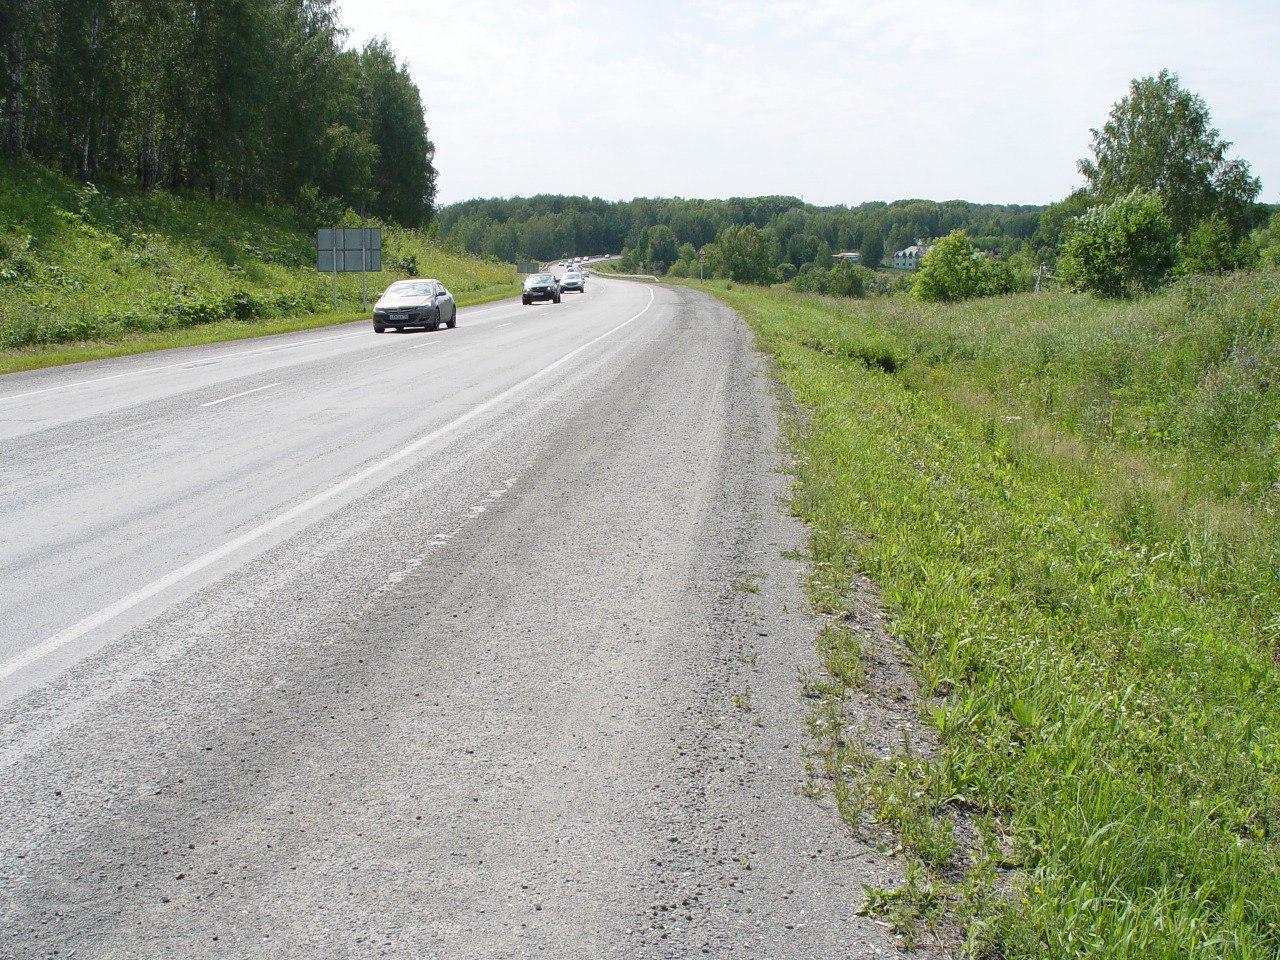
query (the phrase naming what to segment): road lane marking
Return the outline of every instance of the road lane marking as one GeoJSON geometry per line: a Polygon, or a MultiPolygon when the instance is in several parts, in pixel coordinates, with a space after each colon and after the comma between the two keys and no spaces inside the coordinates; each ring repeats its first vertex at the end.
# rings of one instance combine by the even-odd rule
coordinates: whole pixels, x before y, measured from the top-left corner
{"type": "Polygon", "coordinates": [[[499,328],[507,326],[512,325],[512,322],[508,322],[506,323],[499,324],[494,328],[499,328]]]}
{"type": "MultiPolygon", "coordinates": [[[[81,381],[0,397],[0,403],[56,391],[139,375],[182,367],[190,367],[193,361],[183,361],[178,363],[164,365],[81,381]]],[[[280,351],[359,336],[365,336],[367,332],[361,332],[298,342],[298,343],[262,348],[223,355],[218,358],[219,361],[232,358],[280,351]]]]}
{"type": "Polygon", "coordinates": [[[486,315],[490,313],[497,312],[510,306],[505,304],[501,307],[497,307],[484,310],[475,311],[470,309],[460,308],[458,315],[460,319],[473,319],[480,316],[486,315]]]}
{"type": "Polygon", "coordinates": [[[423,342],[407,349],[412,350],[420,349],[424,347],[432,345],[437,338],[433,337],[423,342]]]}
{"type": "Polygon", "coordinates": [[[358,363],[371,362],[389,356],[391,356],[394,351],[387,352],[371,357],[356,361],[358,363]]]}
{"type": "Polygon", "coordinates": [[[210,407],[216,405],[245,396],[281,385],[283,382],[277,382],[248,390],[226,397],[213,401],[202,403],[201,407],[210,407]]]}
{"type": "Polygon", "coordinates": [[[84,443],[95,442],[133,430],[161,422],[163,418],[154,419],[124,427],[101,434],[96,434],[83,440],[50,448],[45,453],[52,453],[73,448],[84,443]]]}
{"type": "Polygon", "coordinates": [[[651,289],[646,306],[626,320],[562,356],[524,379],[427,434],[284,512],[125,596],[14,657],[0,664],[0,682],[6,679],[171,587],[219,562],[244,547],[285,526],[370,479],[505,402],[586,350],[623,329],[643,315],[653,306],[655,299],[651,289]]]}

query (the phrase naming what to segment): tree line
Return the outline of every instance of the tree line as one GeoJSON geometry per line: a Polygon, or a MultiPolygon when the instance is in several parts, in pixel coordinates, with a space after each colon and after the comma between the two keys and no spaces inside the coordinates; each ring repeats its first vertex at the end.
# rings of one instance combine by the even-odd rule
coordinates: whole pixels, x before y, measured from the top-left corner
{"type": "Polygon", "coordinates": [[[385,40],[373,41],[360,50],[347,49],[333,0],[0,0],[0,106],[4,117],[3,152],[13,158],[30,157],[86,179],[103,177],[135,180],[146,186],[196,190],[243,201],[352,209],[410,226],[423,225],[432,217],[436,177],[420,92],[385,40]]]}
{"type": "Polygon", "coordinates": [[[908,285],[922,299],[951,300],[1023,290],[1054,273],[1077,288],[1114,296],[1150,290],[1174,276],[1246,268],[1260,261],[1280,265],[1280,213],[1257,201],[1262,186],[1245,161],[1228,155],[1231,146],[1213,126],[1204,99],[1182,88],[1177,75],[1167,71],[1133,81],[1102,127],[1092,131],[1091,156],[1078,164],[1086,185],[1047,207],[905,200],[819,208],[788,196],[707,200],[672,198],[609,202],[596,198],[553,196],[475,200],[448,206],[438,216],[442,235],[463,249],[500,258],[552,260],[576,253],[621,252],[623,268],[681,276],[712,275],[750,283],[790,282],[799,290],[851,297],[908,285]],[[932,247],[912,280],[874,273],[897,250],[919,241],[932,247]],[[860,253],[860,264],[834,256],[852,250],[860,253]]]}
{"type": "Polygon", "coordinates": [[[802,272],[830,267],[834,253],[860,251],[864,261],[876,262],[921,239],[940,236],[957,229],[963,230],[985,249],[1006,256],[1036,243],[1042,206],[994,205],[954,201],[906,200],[823,207],[785,196],[707,200],[672,198],[643,198],[617,203],[596,198],[541,195],[528,198],[480,199],[450,205],[438,211],[440,234],[462,249],[507,260],[551,260],[578,253],[624,252],[628,260],[649,270],[696,273],[696,250],[723,240],[727,229],[751,227],[761,234],[769,268],[783,280],[802,272]]]}

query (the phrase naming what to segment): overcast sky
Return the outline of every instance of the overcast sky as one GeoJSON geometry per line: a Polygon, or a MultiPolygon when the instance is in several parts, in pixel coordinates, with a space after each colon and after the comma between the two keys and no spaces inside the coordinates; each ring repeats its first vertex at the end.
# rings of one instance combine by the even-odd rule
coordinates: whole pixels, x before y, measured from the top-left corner
{"type": "Polygon", "coordinates": [[[1017,203],[1051,203],[1080,184],[1075,162],[1089,152],[1090,128],[1101,125],[1132,79],[1168,67],[1209,104],[1215,124],[1263,181],[1263,201],[1280,203],[1280,117],[1275,70],[1280,43],[1280,3],[1275,0],[1081,0],[1053,5],[1025,0],[904,0],[890,4],[836,0],[652,0],[644,3],[568,0],[518,4],[488,0],[338,0],[354,45],[385,34],[421,89],[437,154],[440,203],[490,195],[581,194],[617,199],[645,196],[719,197],[788,194],[822,205],[915,197],[1017,203]]]}

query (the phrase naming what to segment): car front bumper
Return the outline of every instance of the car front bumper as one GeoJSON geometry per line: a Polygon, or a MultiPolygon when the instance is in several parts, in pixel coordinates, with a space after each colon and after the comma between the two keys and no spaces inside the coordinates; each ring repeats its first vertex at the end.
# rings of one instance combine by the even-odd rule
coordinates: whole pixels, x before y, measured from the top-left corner
{"type": "Polygon", "coordinates": [[[372,314],[373,323],[384,326],[418,326],[430,324],[435,316],[434,310],[426,308],[411,310],[377,311],[372,314]]]}

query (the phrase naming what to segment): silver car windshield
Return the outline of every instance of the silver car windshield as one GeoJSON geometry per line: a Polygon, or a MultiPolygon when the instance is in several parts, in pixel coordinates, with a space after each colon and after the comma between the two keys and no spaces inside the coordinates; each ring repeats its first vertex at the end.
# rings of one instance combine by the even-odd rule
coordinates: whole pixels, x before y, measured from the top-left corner
{"type": "Polygon", "coordinates": [[[385,296],[398,297],[430,297],[433,291],[429,283],[400,282],[394,284],[386,291],[385,296]]]}
{"type": "Polygon", "coordinates": [[[554,281],[555,277],[550,274],[545,274],[541,275],[536,275],[530,278],[530,282],[547,282],[554,281]]]}

